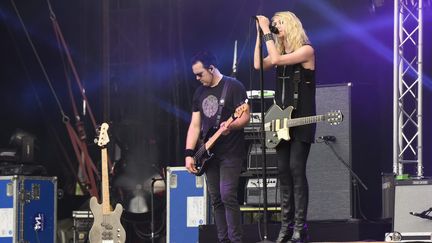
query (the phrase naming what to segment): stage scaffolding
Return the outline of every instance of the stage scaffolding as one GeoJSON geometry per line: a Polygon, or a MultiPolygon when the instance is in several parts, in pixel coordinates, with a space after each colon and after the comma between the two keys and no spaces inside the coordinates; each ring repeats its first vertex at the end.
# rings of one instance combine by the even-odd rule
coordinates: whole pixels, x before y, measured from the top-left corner
{"type": "Polygon", "coordinates": [[[422,70],[423,58],[422,54],[423,48],[423,0],[394,0],[394,63],[393,61],[394,82],[393,97],[394,95],[393,112],[393,171],[396,176],[403,176],[405,167],[409,165],[416,167],[416,176],[420,178],[423,177],[423,161],[422,118],[423,114],[422,103],[423,99],[422,94],[423,74],[422,70]]]}

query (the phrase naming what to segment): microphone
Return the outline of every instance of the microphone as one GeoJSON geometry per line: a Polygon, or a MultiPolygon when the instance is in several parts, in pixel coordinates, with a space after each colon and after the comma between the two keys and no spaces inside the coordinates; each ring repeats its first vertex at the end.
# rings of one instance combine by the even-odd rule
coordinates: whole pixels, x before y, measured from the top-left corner
{"type": "MultiPolygon", "coordinates": [[[[279,34],[279,30],[274,26],[270,24],[269,23],[269,28],[271,33],[275,34],[279,34]]],[[[252,16],[251,18],[256,20],[257,22],[258,20],[258,18],[256,16],[252,16]]]]}
{"type": "Polygon", "coordinates": [[[324,141],[328,141],[332,142],[336,141],[336,137],[335,136],[327,135],[326,136],[322,136],[318,137],[320,139],[324,141]]]}
{"type": "Polygon", "coordinates": [[[421,218],[426,219],[432,220],[432,216],[430,216],[424,213],[420,213],[410,212],[411,215],[416,216],[421,218]]]}
{"type": "Polygon", "coordinates": [[[269,27],[270,31],[275,34],[279,34],[279,30],[274,26],[270,24],[269,27]]]}
{"type": "Polygon", "coordinates": [[[432,207],[420,213],[410,212],[409,213],[414,216],[420,217],[420,218],[432,220],[432,216],[428,216],[430,215],[428,214],[432,212],[432,207]]]}

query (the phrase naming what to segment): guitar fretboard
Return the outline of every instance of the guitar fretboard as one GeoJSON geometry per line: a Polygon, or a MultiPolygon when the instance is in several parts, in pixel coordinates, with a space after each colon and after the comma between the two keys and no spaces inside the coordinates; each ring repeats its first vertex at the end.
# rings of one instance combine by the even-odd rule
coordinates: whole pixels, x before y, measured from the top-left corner
{"type": "MultiPolygon", "coordinates": [[[[205,144],[205,149],[208,150],[214,145],[217,140],[222,134],[221,128],[219,128],[215,133],[213,136],[211,136],[205,144]]],[[[234,120],[231,116],[226,122],[226,126],[229,126],[234,120]]]]}
{"type": "Polygon", "coordinates": [[[315,115],[317,116],[312,116],[299,118],[289,119],[290,118],[275,119],[269,122],[265,122],[265,130],[271,130],[273,131],[285,128],[294,127],[309,124],[325,121],[327,116],[323,115],[315,115]]]}
{"type": "Polygon", "coordinates": [[[107,149],[104,147],[101,154],[102,160],[102,204],[103,214],[107,214],[111,212],[110,200],[109,189],[108,170],[108,162],[107,149]]]}
{"type": "Polygon", "coordinates": [[[287,118],[283,119],[285,124],[285,122],[287,123],[287,127],[293,127],[298,126],[315,123],[319,122],[324,121],[326,120],[324,115],[316,115],[318,116],[313,116],[298,118],[290,119],[288,120],[287,118]]]}

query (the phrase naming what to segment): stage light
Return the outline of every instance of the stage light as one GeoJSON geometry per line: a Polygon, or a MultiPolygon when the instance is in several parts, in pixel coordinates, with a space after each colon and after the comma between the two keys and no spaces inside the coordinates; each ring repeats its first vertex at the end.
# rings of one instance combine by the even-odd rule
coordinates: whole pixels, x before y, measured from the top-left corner
{"type": "Polygon", "coordinates": [[[149,211],[145,196],[145,192],[141,184],[137,184],[134,191],[133,192],[133,196],[130,200],[129,205],[127,209],[127,211],[134,213],[145,213],[149,211]]]}
{"type": "Polygon", "coordinates": [[[20,163],[34,162],[34,143],[36,139],[36,137],[35,136],[20,129],[17,129],[13,134],[10,139],[10,145],[11,145],[17,148],[18,152],[18,154],[16,154],[16,158],[18,159],[20,163]]]}

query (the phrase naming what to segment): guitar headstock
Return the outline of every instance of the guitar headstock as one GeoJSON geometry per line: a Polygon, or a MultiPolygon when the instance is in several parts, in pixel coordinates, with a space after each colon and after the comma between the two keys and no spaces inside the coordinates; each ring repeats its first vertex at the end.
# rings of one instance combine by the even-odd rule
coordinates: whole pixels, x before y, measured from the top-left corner
{"type": "Polygon", "coordinates": [[[236,108],[234,115],[233,113],[233,118],[238,118],[242,116],[244,112],[248,110],[249,109],[248,100],[247,98],[244,103],[236,108]]]}
{"type": "Polygon", "coordinates": [[[100,127],[99,129],[99,133],[97,142],[98,146],[103,147],[108,144],[109,140],[108,130],[109,126],[107,123],[103,123],[100,127]]]}
{"type": "Polygon", "coordinates": [[[335,111],[331,111],[326,114],[325,119],[330,125],[336,125],[340,124],[343,120],[343,115],[341,111],[339,110],[335,111]]]}

